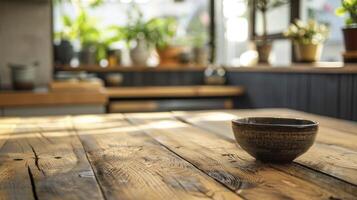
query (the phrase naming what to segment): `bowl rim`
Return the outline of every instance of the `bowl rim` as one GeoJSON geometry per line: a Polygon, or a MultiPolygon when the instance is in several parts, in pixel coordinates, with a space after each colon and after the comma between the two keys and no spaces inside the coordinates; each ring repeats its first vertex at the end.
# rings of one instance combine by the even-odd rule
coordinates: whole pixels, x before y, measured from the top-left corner
{"type": "Polygon", "coordinates": [[[231,120],[234,125],[243,125],[261,127],[269,127],[296,128],[305,128],[316,127],[320,124],[319,123],[315,121],[302,118],[297,118],[279,117],[244,117],[240,118],[231,120]],[[260,123],[256,123],[246,122],[249,120],[246,119],[269,119],[282,120],[280,119],[287,120],[292,120],[303,121],[310,122],[307,124],[278,124],[260,123]],[[243,121],[246,120],[247,120],[247,121],[243,121]]]}

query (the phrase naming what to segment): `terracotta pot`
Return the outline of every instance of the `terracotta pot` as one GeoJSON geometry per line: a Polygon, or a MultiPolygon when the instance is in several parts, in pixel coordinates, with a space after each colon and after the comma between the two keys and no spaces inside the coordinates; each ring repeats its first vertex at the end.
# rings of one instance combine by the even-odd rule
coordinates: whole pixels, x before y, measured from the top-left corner
{"type": "Polygon", "coordinates": [[[256,43],[256,49],[258,53],[259,57],[259,62],[262,63],[268,63],[270,54],[271,52],[272,47],[272,43],[268,42],[263,42],[265,43],[256,43]]]}
{"type": "Polygon", "coordinates": [[[348,28],[344,28],[343,31],[345,47],[346,51],[357,51],[357,27],[350,27],[348,28]]]}
{"type": "Polygon", "coordinates": [[[179,63],[179,58],[180,54],[184,51],[182,47],[177,47],[169,46],[163,49],[158,49],[157,51],[160,58],[160,65],[164,65],[175,64],[179,63]]]}
{"type": "Polygon", "coordinates": [[[319,60],[320,60],[323,45],[321,44],[316,44],[318,45],[312,44],[304,44],[294,43],[294,47],[296,59],[301,62],[315,62],[319,60]]]}

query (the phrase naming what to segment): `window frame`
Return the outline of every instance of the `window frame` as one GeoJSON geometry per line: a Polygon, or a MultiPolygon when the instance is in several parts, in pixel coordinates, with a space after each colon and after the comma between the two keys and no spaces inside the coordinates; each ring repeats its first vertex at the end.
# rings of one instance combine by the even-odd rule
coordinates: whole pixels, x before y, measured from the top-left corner
{"type": "MultiPolygon", "coordinates": [[[[253,6],[250,7],[250,21],[251,21],[249,29],[250,35],[250,40],[253,41],[261,40],[263,36],[259,36],[256,32],[256,27],[255,29],[257,11],[255,7],[256,3],[256,0],[249,0],[251,1],[253,6]]],[[[300,10],[301,4],[300,0],[290,0],[289,4],[290,8],[290,23],[294,22],[296,19],[300,19],[301,17],[300,10]]],[[[280,33],[268,34],[267,36],[267,40],[288,39],[284,37],[282,32],[280,33]]],[[[296,62],[297,60],[295,57],[294,48],[292,48],[292,62],[296,62]]]]}

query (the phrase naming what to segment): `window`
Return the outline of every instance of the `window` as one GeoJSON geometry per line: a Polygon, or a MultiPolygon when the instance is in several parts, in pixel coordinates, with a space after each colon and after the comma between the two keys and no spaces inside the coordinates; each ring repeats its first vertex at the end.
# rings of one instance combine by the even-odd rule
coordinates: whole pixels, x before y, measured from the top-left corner
{"type": "MultiPolygon", "coordinates": [[[[157,17],[173,17],[177,19],[178,25],[176,35],[173,41],[174,45],[192,47],[195,41],[200,40],[201,43],[206,44],[210,44],[210,16],[209,12],[210,0],[100,0],[98,5],[92,6],[89,4],[95,0],[90,1],[86,0],[56,0],[54,4],[53,13],[53,32],[58,32],[63,31],[64,27],[63,22],[63,17],[66,16],[73,20],[79,16],[79,12],[78,5],[93,19],[96,21],[96,26],[105,36],[107,28],[114,25],[125,26],[128,21],[128,13],[131,9],[132,3],[136,3],[143,14],[144,21],[157,17]]],[[[124,41],[115,43],[110,46],[117,49],[126,49],[126,45],[124,41]]],[[[79,43],[78,39],[72,41],[75,51],[79,51],[81,45],[79,43]]]]}
{"type": "Polygon", "coordinates": [[[249,24],[248,17],[249,11],[248,4],[246,0],[223,0],[219,1],[215,4],[217,13],[216,16],[217,42],[217,63],[225,65],[239,65],[239,57],[243,52],[247,50],[248,43],[249,37],[249,24]]]}
{"type": "Polygon", "coordinates": [[[342,33],[341,29],[344,25],[344,19],[340,18],[335,15],[335,9],[342,3],[338,0],[306,0],[302,10],[303,12],[303,19],[314,19],[321,23],[328,25],[330,32],[330,36],[324,44],[324,47],[321,59],[323,61],[342,61],[342,57],[341,54],[344,50],[342,33]]]}

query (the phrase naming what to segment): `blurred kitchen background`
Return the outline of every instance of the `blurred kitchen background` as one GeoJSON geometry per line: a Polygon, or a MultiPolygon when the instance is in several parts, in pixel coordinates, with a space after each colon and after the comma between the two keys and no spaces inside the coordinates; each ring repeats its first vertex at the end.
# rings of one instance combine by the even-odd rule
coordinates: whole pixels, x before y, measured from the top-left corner
{"type": "Polygon", "coordinates": [[[342,78],[343,71],[326,72],[321,66],[336,68],[344,66],[343,60],[344,44],[341,28],[344,27],[345,19],[334,14],[342,2],[338,0],[271,0],[266,14],[257,6],[262,0],[249,1],[245,0],[0,0],[0,90],[1,115],[39,115],[178,110],[284,107],[349,119],[357,118],[356,114],[352,112],[354,91],[357,85],[348,83],[354,81],[353,77],[342,78]],[[322,53],[317,60],[300,62],[293,47],[293,41],[282,34],[297,18],[305,22],[310,20],[328,27],[328,36],[324,42],[322,53]],[[256,46],[261,41],[269,41],[271,50],[264,62],[256,46]],[[342,83],[350,86],[343,97],[341,87],[342,83]],[[318,67],[318,73],[311,73],[312,67],[318,67]],[[325,100],[332,95],[334,100],[325,100]],[[62,109],[55,109],[59,104],[62,109]],[[321,76],[327,73],[331,76],[321,76]]]}

